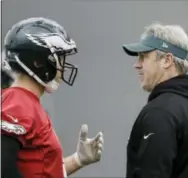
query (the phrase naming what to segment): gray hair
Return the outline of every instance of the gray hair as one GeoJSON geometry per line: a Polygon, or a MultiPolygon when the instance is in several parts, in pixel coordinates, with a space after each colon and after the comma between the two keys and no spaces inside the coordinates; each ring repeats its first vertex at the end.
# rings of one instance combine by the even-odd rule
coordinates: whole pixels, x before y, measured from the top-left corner
{"type": "MultiPolygon", "coordinates": [[[[161,39],[165,40],[170,43],[178,46],[188,51],[188,36],[185,31],[181,26],[177,25],[163,25],[159,23],[154,23],[150,25],[145,27],[145,30],[141,37],[142,38],[149,35],[153,35],[161,39]]],[[[173,58],[177,71],[181,73],[187,73],[188,75],[188,58],[187,60],[183,60],[179,58],[174,56],[173,58]]],[[[157,53],[160,58],[165,54],[164,52],[157,50],[157,53]]]]}

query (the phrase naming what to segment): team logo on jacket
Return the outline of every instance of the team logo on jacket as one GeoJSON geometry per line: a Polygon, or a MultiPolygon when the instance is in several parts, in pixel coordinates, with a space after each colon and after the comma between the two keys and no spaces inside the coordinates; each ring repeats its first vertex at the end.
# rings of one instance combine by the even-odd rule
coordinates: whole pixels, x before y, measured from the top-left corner
{"type": "Polygon", "coordinates": [[[2,120],[1,123],[1,129],[5,131],[10,133],[14,133],[18,135],[25,134],[26,132],[25,128],[22,126],[17,124],[13,124],[9,122],[5,121],[2,120]]]}

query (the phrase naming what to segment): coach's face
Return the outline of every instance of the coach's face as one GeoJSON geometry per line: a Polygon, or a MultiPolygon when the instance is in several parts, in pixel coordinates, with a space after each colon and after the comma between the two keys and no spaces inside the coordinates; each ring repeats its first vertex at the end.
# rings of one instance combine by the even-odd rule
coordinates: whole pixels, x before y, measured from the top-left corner
{"type": "Polygon", "coordinates": [[[134,67],[138,72],[139,78],[141,83],[141,87],[146,91],[151,92],[152,90],[156,85],[159,81],[163,74],[163,71],[161,67],[160,60],[157,59],[157,55],[156,51],[152,51],[150,52],[144,53],[140,53],[139,56],[138,60],[135,62],[134,67]]]}

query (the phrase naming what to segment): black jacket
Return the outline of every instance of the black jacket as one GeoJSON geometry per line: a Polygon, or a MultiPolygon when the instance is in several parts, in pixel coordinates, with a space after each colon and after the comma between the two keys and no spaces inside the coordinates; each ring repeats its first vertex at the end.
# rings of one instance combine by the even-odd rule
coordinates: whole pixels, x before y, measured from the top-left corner
{"type": "Polygon", "coordinates": [[[148,102],[144,108],[143,108],[135,122],[132,130],[127,148],[127,170],[126,177],[129,178],[188,178],[188,76],[179,76],[171,79],[167,81],[163,82],[156,86],[149,96],[148,102]]]}

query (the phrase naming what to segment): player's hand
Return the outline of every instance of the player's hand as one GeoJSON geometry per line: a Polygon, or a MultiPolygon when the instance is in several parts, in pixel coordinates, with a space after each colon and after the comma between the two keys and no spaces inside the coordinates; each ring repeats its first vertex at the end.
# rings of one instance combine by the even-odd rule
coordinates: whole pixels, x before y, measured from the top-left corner
{"type": "Polygon", "coordinates": [[[75,158],[79,166],[85,166],[90,164],[93,163],[100,161],[101,159],[103,148],[104,141],[103,134],[102,132],[99,132],[96,136],[92,138],[88,138],[88,126],[84,124],[85,125],[82,125],[79,135],[78,143],[77,146],[77,150],[75,156],[75,158]]]}

